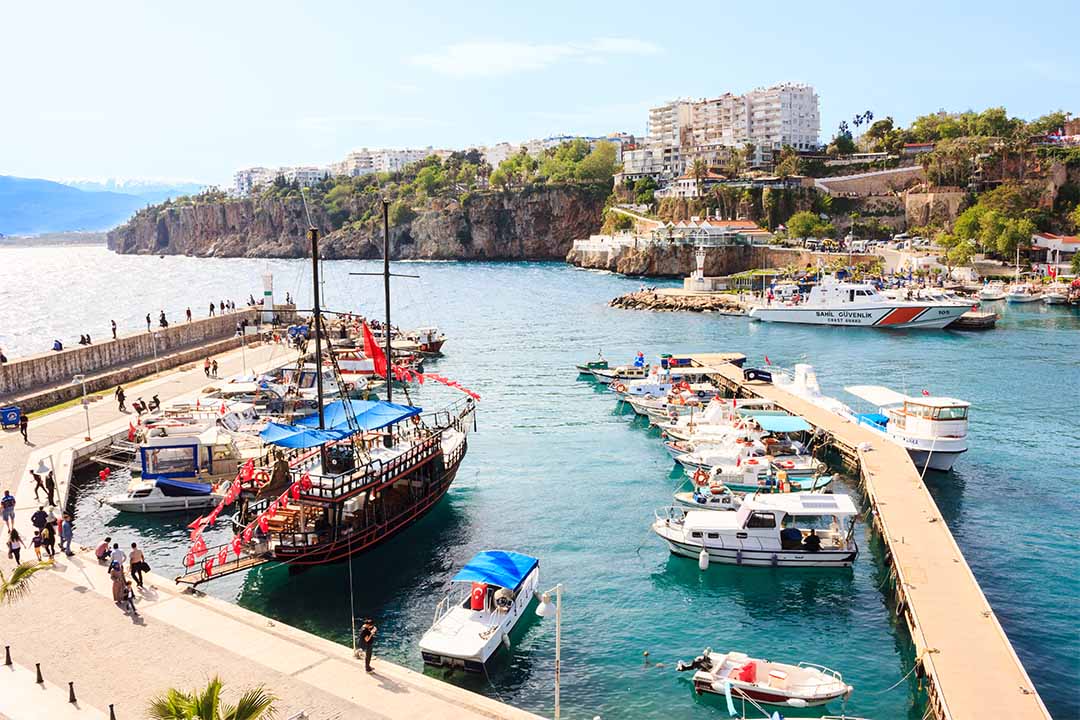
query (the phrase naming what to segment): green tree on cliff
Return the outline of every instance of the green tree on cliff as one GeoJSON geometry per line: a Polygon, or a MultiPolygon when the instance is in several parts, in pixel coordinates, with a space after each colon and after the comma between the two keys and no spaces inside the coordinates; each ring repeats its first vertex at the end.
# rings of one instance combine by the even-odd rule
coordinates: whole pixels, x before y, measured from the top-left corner
{"type": "Polygon", "coordinates": [[[689,174],[694,180],[697,197],[703,197],[704,194],[703,183],[704,178],[708,176],[708,164],[702,159],[699,158],[694,160],[691,166],[689,174]]]}

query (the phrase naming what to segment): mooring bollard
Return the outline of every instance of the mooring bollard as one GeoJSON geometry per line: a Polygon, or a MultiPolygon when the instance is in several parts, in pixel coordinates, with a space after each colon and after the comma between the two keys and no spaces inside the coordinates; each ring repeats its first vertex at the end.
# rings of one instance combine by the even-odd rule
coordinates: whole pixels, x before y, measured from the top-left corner
{"type": "Polygon", "coordinates": [[[10,646],[5,645],[5,660],[4,665],[9,666],[13,664],[11,659],[10,650],[10,646]]]}
{"type": "Polygon", "coordinates": [[[114,706],[113,704],[109,704],[109,720],[116,720],[116,718],[114,710],[114,706]]]}
{"type": "Polygon", "coordinates": [[[75,694],[73,685],[73,681],[69,681],[69,703],[74,704],[78,701],[77,700],[75,694]]]}
{"type": "Polygon", "coordinates": [[[35,663],[36,671],[36,683],[40,684],[44,683],[43,677],[41,672],[40,663],[35,663]]]}

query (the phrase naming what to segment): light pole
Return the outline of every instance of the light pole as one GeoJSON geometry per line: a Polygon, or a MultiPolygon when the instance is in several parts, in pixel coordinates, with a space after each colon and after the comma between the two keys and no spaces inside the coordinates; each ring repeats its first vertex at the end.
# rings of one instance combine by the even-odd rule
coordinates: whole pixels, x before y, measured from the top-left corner
{"type": "Polygon", "coordinates": [[[559,720],[560,716],[561,633],[561,597],[563,585],[559,583],[553,588],[541,594],[541,600],[535,611],[539,617],[549,617],[554,610],[555,618],[555,690],[554,719],[559,720]],[[553,609],[550,596],[551,592],[555,592],[556,600],[553,609]]]}
{"type": "Polygon", "coordinates": [[[72,380],[72,384],[81,384],[82,388],[82,404],[84,411],[86,426],[86,435],[84,439],[86,441],[90,441],[90,423],[88,407],[88,401],[86,393],[85,374],[76,374],[72,380]]]}

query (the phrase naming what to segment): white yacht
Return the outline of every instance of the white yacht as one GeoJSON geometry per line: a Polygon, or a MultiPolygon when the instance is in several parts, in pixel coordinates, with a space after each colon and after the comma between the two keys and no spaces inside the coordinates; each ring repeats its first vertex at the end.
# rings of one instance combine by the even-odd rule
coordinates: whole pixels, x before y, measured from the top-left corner
{"type": "Polygon", "coordinates": [[[134,478],[124,493],[111,496],[104,501],[119,511],[129,512],[152,513],[207,509],[215,506],[223,499],[224,495],[216,491],[214,485],[196,482],[187,482],[167,477],[159,476],[151,479],[134,478]]]}
{"type": "Polygon", "coordinates": [[[1045,287],[1043,292],[1042,299],[1044,303],[1049,305],[1058,304],[1068,304],[1069,298],[1069,288],[1065,283],[1056,282],[1045,287]]]}
{"type": "Polygon", "coordinates": [[[970,404],[954,398],[926,395],[918,397],[911,397],[881,386],[849,386],[846,391],[871,403],[880,409],[875,413],[859,413],[854,415],[855,420],[869,429],[904,447],[920,470],[928,465],[932,469],[945,472],[949,471],[960,454],[967,450],[968,412],[970,404]]]}
{"type": "Polygon", "coordinates": [[[1023,303],[1036,302],[1042,299],[1042,291],[1030,283],[1023,282],[1011,284],[1007,290],[1005,296],[1006,301],[1010,303],[1023,303]]]}
{"type": "Polygon", "coordinates": [[[854,524],[859,512],[848,495],[836,494],[799,493],[746,496],[737,512],[687,511],[673,507],[658,510],[652,528],[666,543],[674,554],[698,559],[700,568],[704,569],[712,562],[741,565],[793,567],[850,567],[859,552],[854,536],[854,524]]]}
{"type": "Polygon", "coordinates": [[[473,672],[483,672],[485,664],[502,644],[508,644],[511,631],[524,615],[538,588],[539,562],[537,558],[514,552],[495,550],[481,552],[471,559],[453,579],[462,588],[462,592],[446,596],[437,606],[432,626],[423,636],[419,643],[424,663],[429,665],[456,667],[473,672]]]}
{"type": "Polygon", "coordinates": [[[750,317],[759,321],[856,327],[884,327],[897,329],[916,328],[944,328],[971,308],[970,303],[944,299],[890,299],[881,294],[869,283],[853,282],[838,280],[833,276],[825,276],[820,283],[812,288],[806,301],[798,303],[778,303],[756,306],[750,310],[750,317]]]}
{"type": "Polygon", "coordinates": [[[997,301],[1004,300],[1006,296],[1006,287],[1004,283],[1000,281],[991,281],[983,286],[978,295],[978,299],[986,301],[997,301]]]}

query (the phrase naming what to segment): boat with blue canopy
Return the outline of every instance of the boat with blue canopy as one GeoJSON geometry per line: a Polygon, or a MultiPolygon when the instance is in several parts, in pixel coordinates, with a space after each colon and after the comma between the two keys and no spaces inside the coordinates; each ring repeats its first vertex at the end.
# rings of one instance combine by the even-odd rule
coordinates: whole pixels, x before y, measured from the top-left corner
{"type": "Polygon", "coordinates": [[[501,645],[509,645],[510,632],[521,619],[537,591],[539,580],[539,559],[513,551],[489,550],[478,553],[451,580],[458,588],[457,592],[449,594],[437,605],[432,625],[419,642],[424,664],[464,669],[471,672],[483,672],[485,664],[501,645]]]}

